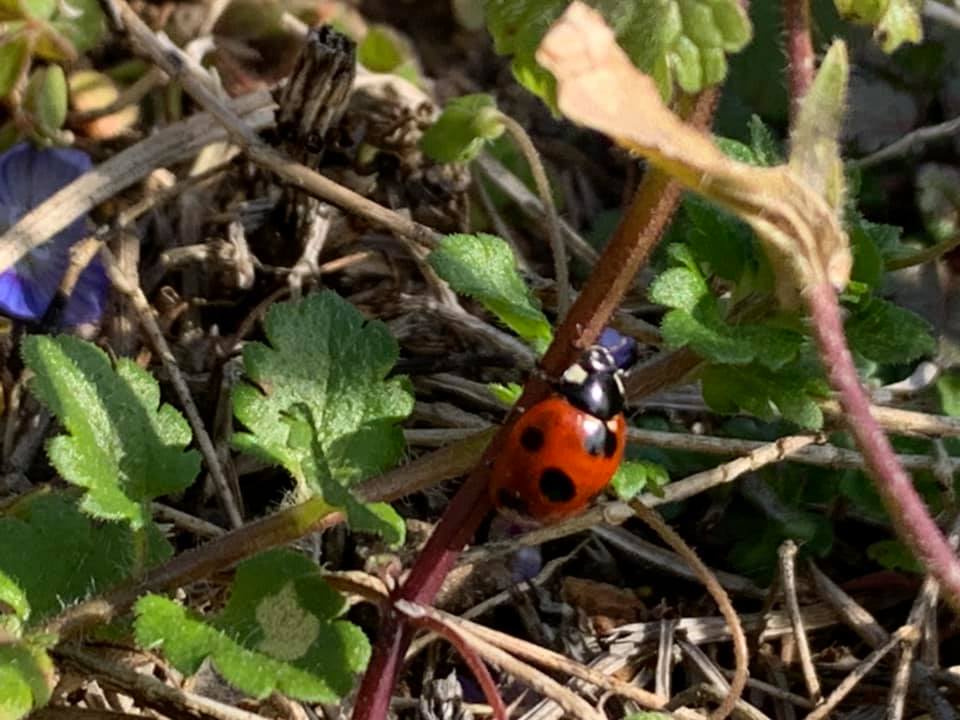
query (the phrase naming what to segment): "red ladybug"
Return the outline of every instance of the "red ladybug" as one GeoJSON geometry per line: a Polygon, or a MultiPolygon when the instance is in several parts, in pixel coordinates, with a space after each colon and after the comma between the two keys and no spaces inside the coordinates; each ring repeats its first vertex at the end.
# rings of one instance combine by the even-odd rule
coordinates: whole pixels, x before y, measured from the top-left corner
{"type": "Polygon", "coordinates": [[[593,346],[584,352],[580,360],[566,371],[555,387],[555,393],[527,410],[513,426],[502,450],[492,466],[490,492],[495,507],[546,522],[555,521],[580,512],[603,490],[621,462],[625,450],[626,426],[623,414],[624,392],[619,369],[610,351],[601,346],[593,346]]]}

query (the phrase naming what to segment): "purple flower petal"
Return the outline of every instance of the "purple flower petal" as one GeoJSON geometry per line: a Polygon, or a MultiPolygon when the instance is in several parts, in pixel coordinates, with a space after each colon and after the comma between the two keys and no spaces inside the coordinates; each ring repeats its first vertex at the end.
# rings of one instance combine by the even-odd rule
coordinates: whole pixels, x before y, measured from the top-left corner
{"type": "Polygon", "coordinates": [[[79,150],[62,148],[48,149],[38,149],[27,143],[19,143],[0,156],[0,204],[23,208],[22,213],[34,207],[90,169],[93,164],[87,154],[79,150]]]}
{"type": "Polygon", "coordinates": [[[107,300],[109,285],[109,279],[100,258],[96,257],[82,272],[67,302],[63,317],[63,323],[67,326],[75,326],[87,323],[94,323],[102,316],[107,300]]]}
{"type": "Polygon", "coordinates": [[[601,333],[598,343],[609,351],[620,369],[624,371],[636,362],[638,353],[636,340],[630,336],[626,336],[607,326],[601,333]]]}
{"type": "MultiPolygon", "coordinates": [[[[91,168],[90,158],[83,152],[71,149],[39,149],[22,142],[0,156],[0,232],[6,231],[26,213],[91,168]]],[[[69,265],[69,252],[72,245],[85,236],[86,218],[76,220],[50,240],[38,247],[0,276],[0,312],[22,319],[37,320],[45,314],[69,265]]],[[[101,265],[96,261],[82,273],[64,316],[67,325],[96,321],[102,313],[108,287],[106,275],[101,265]]]]}

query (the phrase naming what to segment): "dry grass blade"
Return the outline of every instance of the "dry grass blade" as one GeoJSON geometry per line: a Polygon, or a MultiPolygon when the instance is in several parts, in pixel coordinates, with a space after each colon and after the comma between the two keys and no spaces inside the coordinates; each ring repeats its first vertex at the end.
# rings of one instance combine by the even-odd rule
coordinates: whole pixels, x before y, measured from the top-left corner
{"type": "MultiPolygon", "coordinates": [[[[456,624],[457,629],[465,637],[476,653],[502,670],[516,677],[535,690],[551,698],[568,713],[579,720],[605,720],[601,714],[577,695],[545,674],[524,663],[467,629],[461,624],[456,624]]],[[[395,607],[398,611],[412,618],[428,616],[436,618],[448,624],[453,624],[454,618],[424,606],[404,600],[396,600],[395,607]]]]}
{"type": "Polygon", "coordinates": [[[785,602],[794,632],[794,636],[804,679],[810,699],[816,704],[821,698],[821,688],[812,659],[809,642],[800,612],[796,586],[795,561],[797,550],[796,544],[791,540],[787,540],[779,547],[780,569],[780,574],[785,602]]]}
{"type": "MultiPolygon", "coordinates": [[[[24,216],[0,237],[0,272],[4,271],[94,207],[144,178],[156,168],[182,161],[193,156],[208,144],[225,140],[228,134],[212,115],[203,113],[164,129],[119,153],[66,186],[24,216]]],[[[260,129],[273,124],[273,99],[267,91],[261,91],[244,96],[229,103],[229,107],[251,129],[260,129]]]]}

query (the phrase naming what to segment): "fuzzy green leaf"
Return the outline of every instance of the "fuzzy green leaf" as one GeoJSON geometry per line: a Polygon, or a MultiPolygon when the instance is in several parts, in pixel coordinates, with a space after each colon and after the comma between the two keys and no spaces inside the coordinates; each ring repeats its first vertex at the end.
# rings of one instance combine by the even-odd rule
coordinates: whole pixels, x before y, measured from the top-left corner
{"type": "Polygon", "coordinates": [[[906,363],[934,352],[936,348],[930,325],[918,315],[884,300],[875,297],[857,307],[857,311],[845,322],[845,330],[850,347],[867,359],[882,364],[906,363]]]}
{"type": "Polygon", "coordinates": [[[475,158],[489,141],[494,140],[502,134],[505,128],[500,118],[500,113],[493,98],[487,94],[473,94],[460,97],[448,102],[439,118],[422,136],[420,144],[424,152],[433,159],[439,162],[467,162],[475,158]]]}
{"type": "Polygon", "coordinates": [[[127,520],[135,528],[145,527],[150,521],[149,502],[157,497],[181,491],[191,484],[199,471],[200,461],[196,451],[184,449],[191,439],[191,428],[177,410],[161,402],[157,381],[130,359],[120,359],[114,369],[106,354],[94,345],[71,336],[30,336],[23,343],[23,359],[35,375],[29,387],[50,409],[70,434],[55,437],[48,445],[48,453],[54,466],[65,480],[86,489],[81,507],[98,518],[127,520]]]}
{"type": "Polygon", "coordinates": [[[676,258],[688,263],[687,267],[672,268],[660,274],[651,286],[649,295],[653,301],[673,309],[662,318],[661,329],[665,342],[671,348],[690,346],[696,353],[713,362],[728,364],[747,364],[755,360],[772,369],[782,367],[796,356],[803,342],[802,335],[793,331],[768,325],[728,325],[724,319],[716,298],[710,294],[706,283],[699,271],[690,269],[692,258],[680,258],[675,251],[676,258]]]}
{"type": "Polygon", "coordinates": [[[0,552],[0,573],[17,584],[29,603],[29,621],[35,623],[62,610],[65,605],[88,597],[127,578],[136,566],[145,567],[154,565],[170,556],[173,551],[152,522],[141,536],[136,535],[126,523],[94,522],[77,508],[76,504],[63,496],[53,494],[32,497],[16,504],[11,512],[0,519],[0,548],[16,548],[17,552],[0,552]],[[145,545],[144,558],[137,558],[135,548],[139,541],[145,545]]]}
{"type": "MultiPolygon", "coordinates": [[[[752,33],[749,17],[736,0],[665,0],[654,2],[643,0],[588,0],[588,4],[598,10],[614,30],[617,39],[635,65],[653,77],[665,99],[671,99],[676,84],[687,92],[698,92],[708,85],[722,81],[726,74],[726,53],[740,51],[749,41],[752,33]]],[[[512,70],[517,81],[555,108],[555,80],[534,59],[535,52],[546,30],[565,10],[570,0],[485,0],[487,25],[499,54],[512,56],[512,70]]]]}
{"type": "Polygon", "coordinates": [[[0,720],[18,720],[36,709],[45,706],[50,698],[56,678],[54,666],[43,644],[35,642],[21,642],[12,644],[0,644],[0,720]]]}
{"type": "Polygon", "coordinates": [[[731,414],[743,411],[765,420],[772,420],[779,416],[804,428],[819,429],[823,422],[822,413],[811,392],[811,382],[803,374],[786,371],[774,371],[755,363],[747,366],[717,365],[707,367],[701,378],[703,396],[708,405],[717,412],[731,414]]]}
{"type": "MultiPolygon", "coordinates": [[[[372,516],[384,517],[382,507],[367,511],[345,491],[351,484],[394,467],[405,447],[399,423],[411,412],[413,401],[405,378],[385,379],[399,355],[397,344],[382,322],[367,319],[353,306],[329,290],[311,295],[299,302],[275,304],[263,321],[268,344],[250,343],[244,349],[244,364],[250,383],[236,386],[233,396],[234,413],[249,431],[234,434],[235,446],[285,468],[298,483],[301,495],[320,494],[329,504],[346,508],[350,523],[360,522],[367,528],[372,516]]],[[[377,529],[396,541],[398,528],[382,523],[377,529]]]]}
{"type": "Polygon", "coordinates": [[[0,569],[0,629],[11,635],[19,637],[22,626],[29,619],[30,607],[26,594],[20,587],[13,578],[0,569]]]}
{"type": "Polygon", "coordinates": [[[552,340],[552,329],[533,296],[519,275],[512,252],[506,242],[496,236],[480,233],[475,235],[457,234],[445,236],[437,248],[429,255],[428,260],[434,270],[458,292],[474,298],[539,352],[543,352],[552,340]]]}
{"type": "Polygon", "coordinates": [[[324,581],[315,565],[302,555],[288,550],[269,550],[239,565],[227,605],[218,616],[205,621],[172,601],[158,595],[147,595],[136,603],[135,633],[138,644],[146,648],[159,648],[180,671],[192,675],[208,656],[216,670],[235,687],[259,700],[277,691],[297,700],[315,703],[333,703],[350,691],[356,674],[364,669],[370,656],[369,641],[358,627],[339,618],[347,609],[346,601],[324,581]]]}
{"type": "Polygon", "coordinates": [[[669,475],[664,467],[656,463],[648,461],[624,461],[617,470],[611,481],[611,486],[619,498],[625,501],[632,499],[644,491],[648,491],[659,496],[663,496],[663,488],[670,480],[669,475]]]}

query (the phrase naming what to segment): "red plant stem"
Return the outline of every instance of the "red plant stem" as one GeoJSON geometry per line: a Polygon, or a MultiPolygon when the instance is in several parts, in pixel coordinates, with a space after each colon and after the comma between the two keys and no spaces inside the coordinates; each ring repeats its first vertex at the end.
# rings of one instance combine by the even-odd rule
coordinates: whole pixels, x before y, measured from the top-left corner
{"type": "Polygon", "coordinates": [[[837,393],[848,426],[862,452],[871,475],[898,534],[924,566],[940,583],[946,599],[956,612],[960,612],[960,563],[943,534],[930,516],[924,503],[916,491],[909,475],[904,471],[885,434],[871,413],[870,402],[859,380],[851,354],[847,346],[835,291],[827,282],[808,289],[806,294],[815,336],[830,384],[837,393]]]}
{"type": "MultiPolygon", "coordinates": [[[[557,377],[597,338],[667,227],[680,198],[681,187],[658,169],[648,168],[631,204],[540,363],[545,375],[557,377]]],[[[421,604],[430,604],[463,548],[492,508],[487,492],[490,468],[512,424],[524,409],[547,396],[550,387],[534,373],[526,383],[523,394],[475,468],[453,499],[419,555],[398,594],[399,598],[421,604]]],[[[387,715],[391,693],[399,673],[403,655],[412,636],[408,623],[392,608],[384,614],[378,640],[358,691],[352,720],[383,720],[387,715]]],[[[686,110],[691,123],[702,128],[709,128],[718,97],[716,89],[701,94],[686,110]]]]}
{"type": "Polygon", "coordinates": [[[483,661],[469,643],[454,627],[433,617],[424,614],[413,616],[408,615],[411,624],[433,631],[445,639],[454,647],[464,660],[480,685],[488,704],[492,710],[495,720],[508,720],[507,710],[502,698],[490,673],[483,661]]]}
{"type": "Polygon", "coordinates": [[[786,50],[788,62],[788,76],[791,118],[795,118],[801,101],[808,91],[813,82],[815,71],[815,56],[812,43],[811,28],[811,17],[809,0],[783,0],[783,11],[786,34],[786,50]]]}

